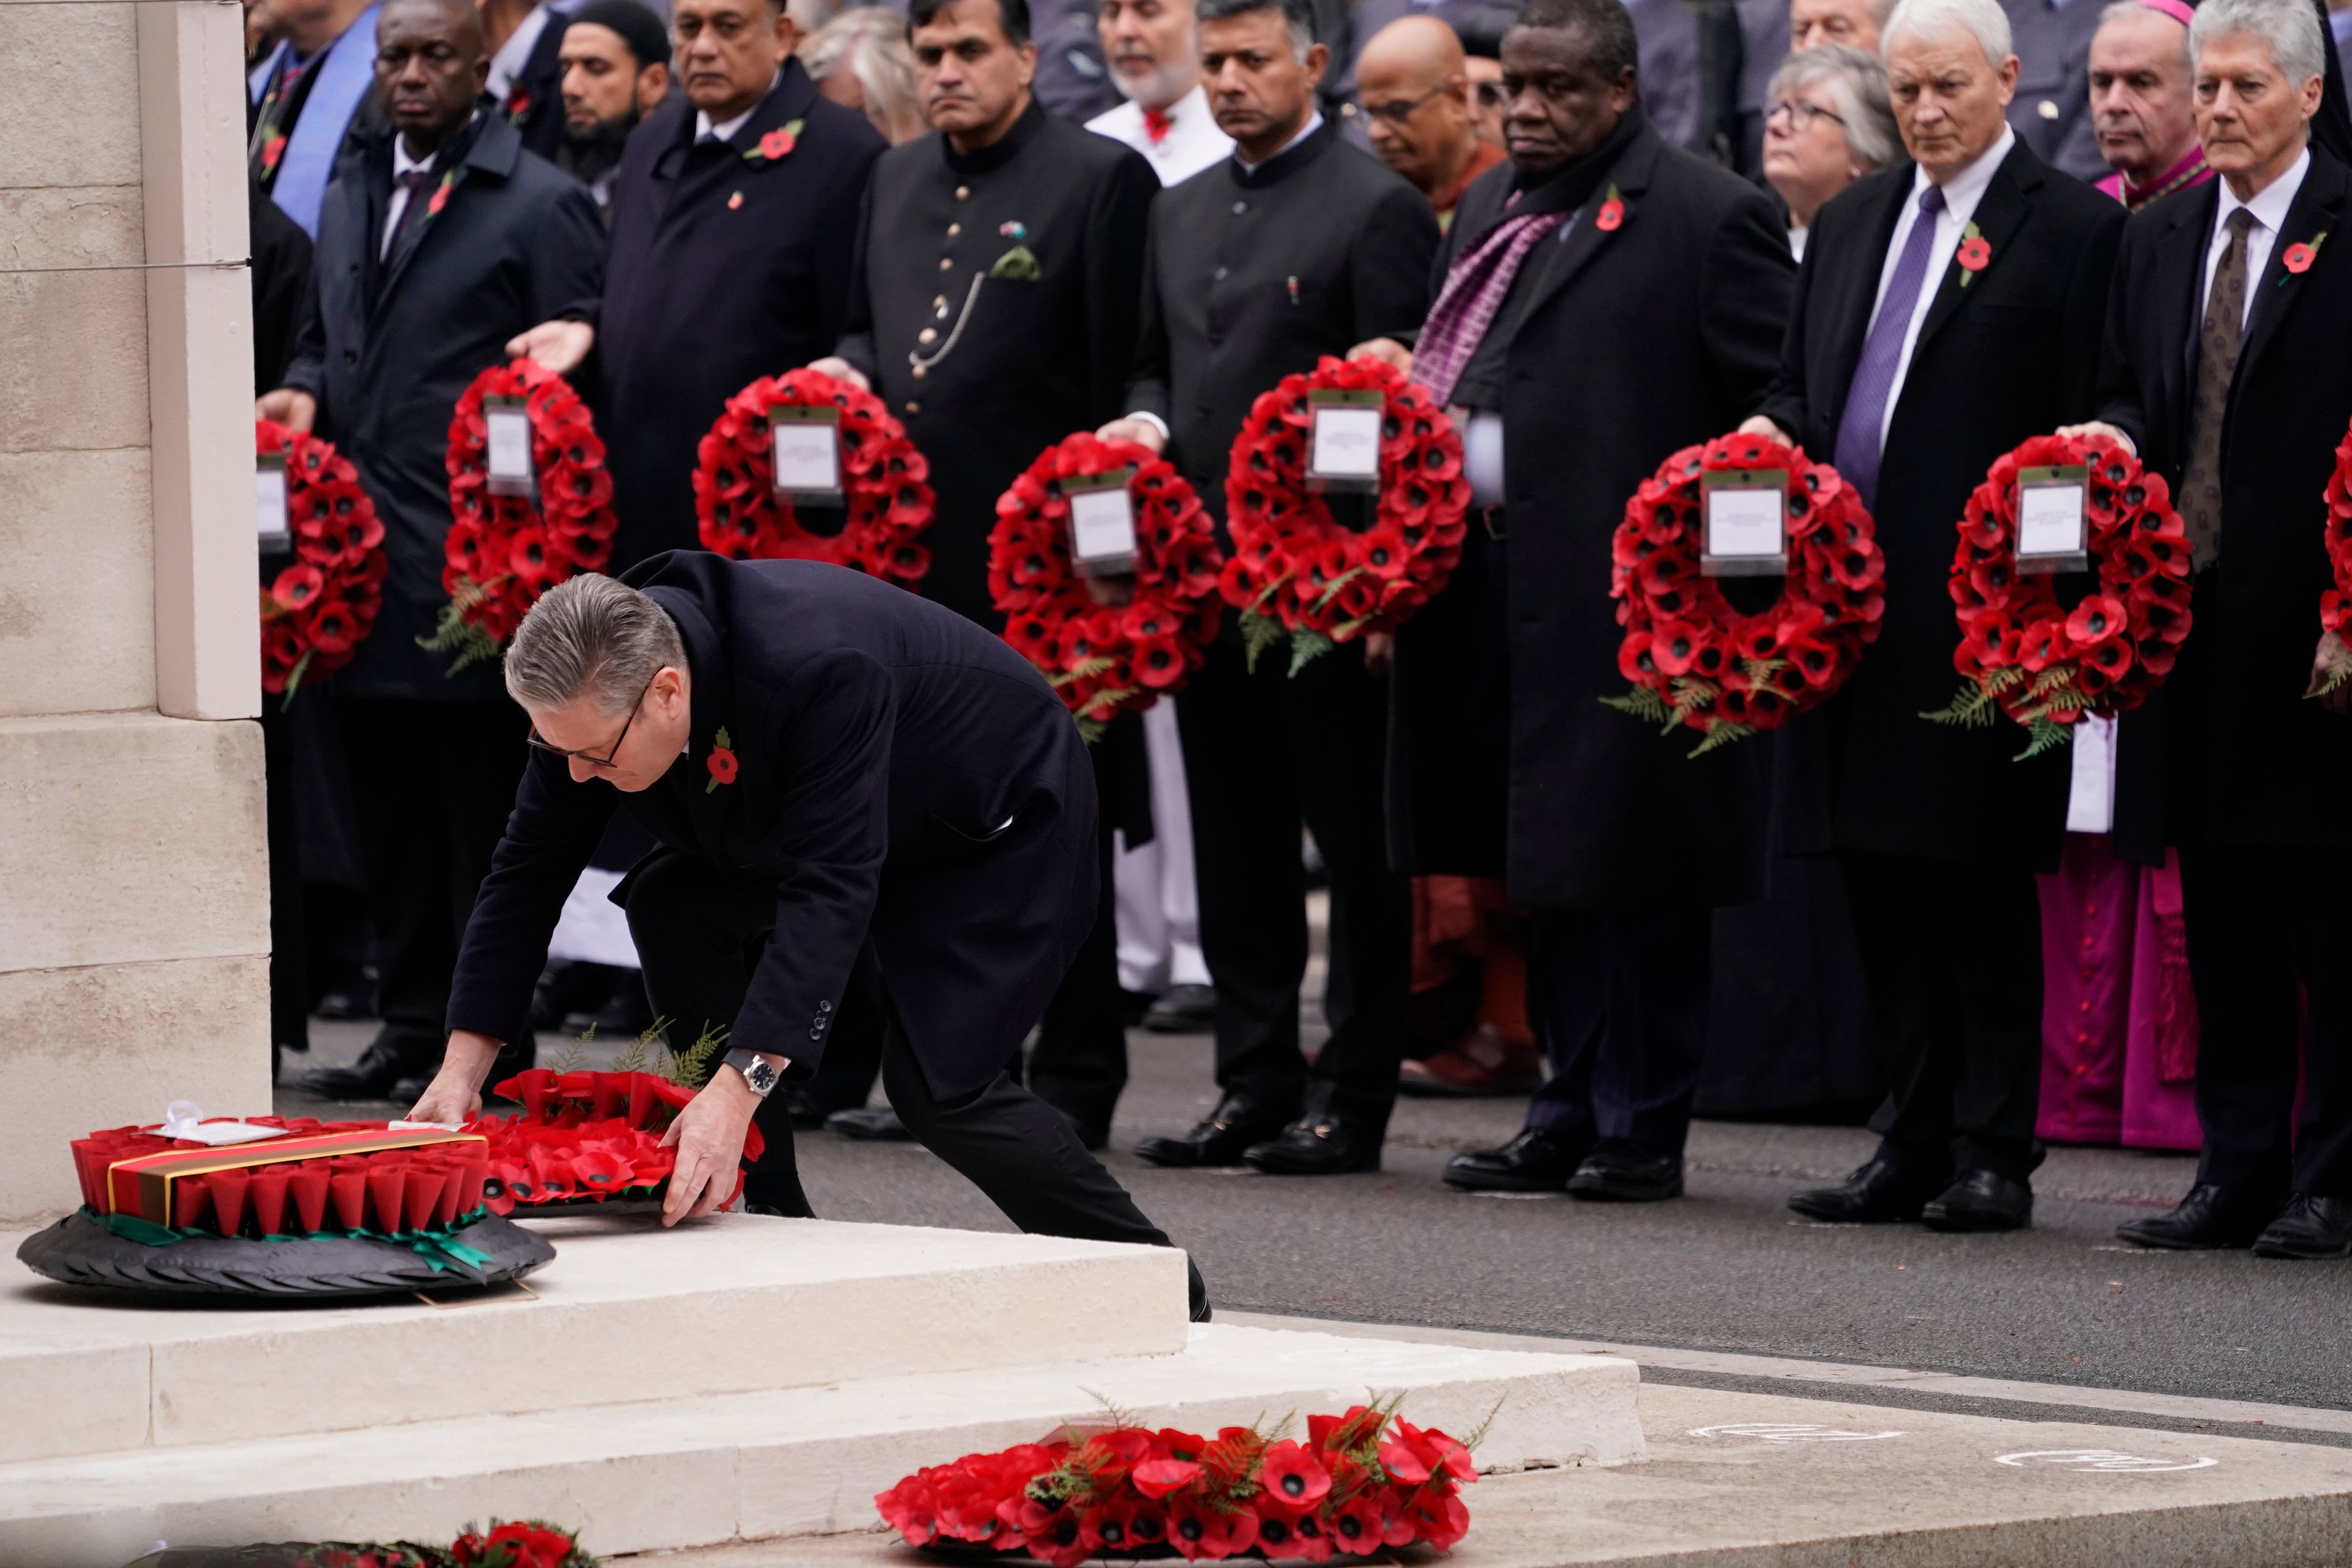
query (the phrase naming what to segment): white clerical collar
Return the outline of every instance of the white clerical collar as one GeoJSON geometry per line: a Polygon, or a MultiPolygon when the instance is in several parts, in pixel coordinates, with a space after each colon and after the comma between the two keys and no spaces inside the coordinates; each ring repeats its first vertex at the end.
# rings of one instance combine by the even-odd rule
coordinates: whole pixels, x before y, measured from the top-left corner
{"type": "Polygon", "coordinates": [[[707,111],[698,110],[696,138],[698,142],[707,139],[728,141],[756,113],[760,103],[782,81],[780,69],[767,90],[750,109],[724,122],[712,122],[707,111]]]}
{"type": "Polygon", "coordinates": [[[1241,156],[1237,146],[1234,160],[1245,173],[1254,173],[1260,167],[1299,145],[1322,127],[1325,121],[1318,109],[1312,111],[1304,126],[1278,151],[1262,163],[1254,164],[1241,156]]]}
{"type": "MultiPolygon", "coordinates": [[[[2013,130],[2005,125],[2000,137],[1987,151],[1957,174],[1941,183],[1946,209],[1968,221],[2017,140],[2013,130]]],[[[1914,200],[1931,184],[1925,169],[1915,167],[1914,200]]]]}
{"type": "Polygon", "coordinates": [[[2232,212],[2242,206],[2250,209],[2255,222],[2276,237],[2282,230],[2294,200],[2309,169],[2311,158],[2307,144],[2286,172],[2262,190],[2250,201],[2241,201],[2231,189],[2225,176],[2220,179],[2220,202],[2216,216],[2216,233],[2232,212]]]}

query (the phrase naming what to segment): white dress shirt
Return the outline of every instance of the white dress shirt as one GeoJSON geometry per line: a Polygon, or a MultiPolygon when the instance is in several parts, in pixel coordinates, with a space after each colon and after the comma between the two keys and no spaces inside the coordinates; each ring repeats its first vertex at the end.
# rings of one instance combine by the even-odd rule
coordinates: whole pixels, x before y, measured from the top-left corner
{"type": "Polygon", "coordinates": [[[404,137],[396,135],[393,140],[393,169],[395,184],[387,209],[380,247],[380,260],[388,255],[411,195],[410,191],[398,183],[400,175],[410,173],[429,172],[431,158],[421,161],[410,157],[405,149],[404,137]]]}
{"type": "Polygon", "coordinates": [[[2240,327],[2251,321],[2264,272],[2293,202],[2312,162],[2307,146],[2285,173],[2248,202],[2238,200],[2225,179],[2218,179],[2219,199],[2200,288],[2199,322],[2202,321],[2214,275],[2228,244],[2228,219],[2237,208],[2247,207],[2253,216],[2246,237],[2244,313],[2240,327]]]}
{"type": "MultiPolygon", "coordinates": [[[[755,101],[751,108],[724,122],[712,122],[707,111],[698,110],[696,138],[697,143],[708,138],[723,142],[730,140],[751,117],[767,95],[763,92],[761,100],[755,101]]],[[[781,79],[780,70],[766,91],[771,93],[781,79]]]]}
{"type": "MultiPolygon", "coordinates": [[[[1950,267],[1962,237],[2000,165],[2017,142],[2013,132],[2005,125],[1999,139],[1985,153],[1943,184],[1944,209],[1937,215],[1928,267],[1904,337],[1894,381],[1883,412],[1880,437],[1883,446],[1901,395],[1924,321],[1950,267]]],[[[1913,186],[1886,248],[1876,299],[1883,302],[1899,259],[1921,215],[1918,199],[1931,183],[1923,169],[1916,169],[1913,186]]],[[[1873,319],[1874,326],[1877,306],[1874,302],[1873,319]]]]}
{"type": "Polygon", "coordinates": [[[1169,123],[1167,132],[1155,143],[1148,133],[1142,107],[1129,100],[1087,122],[1086,128],[1131,147],[1150,162],[1164,186],[1172,185],[1214,164],[1233,153],[1234,141],[1216,126],[1204,89],[1198,84],[1164,111],[1169,123]]]}
{"type": "Polygon", "coordinates": [[[484,90],[502,103],[515,79],[529,60],[550,20],[550,6],[543,4],[532,9],[491,58],[484,90]]]}

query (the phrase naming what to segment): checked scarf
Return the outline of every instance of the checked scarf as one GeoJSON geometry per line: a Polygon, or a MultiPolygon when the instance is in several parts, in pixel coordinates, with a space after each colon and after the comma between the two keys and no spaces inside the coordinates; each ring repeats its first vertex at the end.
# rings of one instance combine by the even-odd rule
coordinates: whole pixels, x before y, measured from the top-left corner
{"type": "Polygon", "coordinates": [[[1454,263],[1427,317],[1417,344],[1412,378],[1422,384],[1439,405],[1445,405],[1505,301],[1519,268],[1538,243],[1572,216],[1559,211],[1513,216],[1495,226],[1470,252],[1454,263]]]}

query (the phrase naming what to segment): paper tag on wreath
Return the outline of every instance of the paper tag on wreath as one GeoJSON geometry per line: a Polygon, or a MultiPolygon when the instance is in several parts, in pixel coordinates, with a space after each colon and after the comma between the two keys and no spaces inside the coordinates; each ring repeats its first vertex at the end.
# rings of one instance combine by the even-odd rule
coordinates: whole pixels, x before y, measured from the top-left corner
{"type": "Polygon", "coordinates": [[[257,457],[257,492],[259,552],[265,556],[289,552],[292,547],[289,510],[289,487],[286,457],[281,453],[268,453],[257,457]]]}
{"type": "Polygon", "coordinates": [[[772,488],[778,495],[801,502],[838,504],[843,497],[840,459],[840,409],[830,405],[774,404],[769,410],[772,437],[772,488]]]}
{"type": "Polygon", "coordinates": [[[2021,574],[2047,574],[2088,569],[2086,502],[2088,469],[2086,465],[2021,468],[2018,472],[2016,571],[2021,574]]]}
{"type": "Polygon", "coordinates": [[[1723,469],[1700,475],[1704,522],[1699,566],[1702,576],[1714,577],[1785,574],[1787,568],[1787,489],[1790,476],[1786,469],[1723,469]]]}
{"type": "Polygon", "coordinates": [[[1385,394],[1378,389],[1317,388],[1307,391],[1311,422],[1309,453],[1305,476],[1311,488],[1323,490],[1375,492],[1379,489],[1381,437],[1385,410],[1385,394]]]}
{"type": "Polygon", "coordinates": [[[1102,474],[1066,477],[1058,482],[1069,508],[1070,552],[1075,571],[1084,578],[1127,574],[1134,571],[1138,548],[1132,500],[1128,487],[1138,470],[1131,465],[1102,474]]]}
{"type": "Polygon", "coordinates": [[[487,490],[494,495],[529,498],[536,494],[536,472],[533,458],[533,435],[525,397],[494,395],[482,397],[487,454],[487,490]]]}
{"type": "Polygon", "coordinates": [[[230,1120],[205,1121],[201,1107],[192,1101],[173,1100],[167,1106],[163,1122],[153,1131],[160,1136],[216,1147],[233,1146],[287,1135],[282,1128],[255,1125],[230,1120]]]}

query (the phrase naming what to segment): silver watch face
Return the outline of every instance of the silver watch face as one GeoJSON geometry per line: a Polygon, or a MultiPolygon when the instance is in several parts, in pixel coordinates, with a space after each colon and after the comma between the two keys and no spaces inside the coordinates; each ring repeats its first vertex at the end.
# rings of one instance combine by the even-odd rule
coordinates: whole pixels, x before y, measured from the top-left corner
{"type": "Polygon", "coordinates": [[[758,1056],[751,1056],[740,1067],[749,1086],[762,1096],[769,1094],[779,1081],[779,1074],[772,1063],[758,1056]]]}

